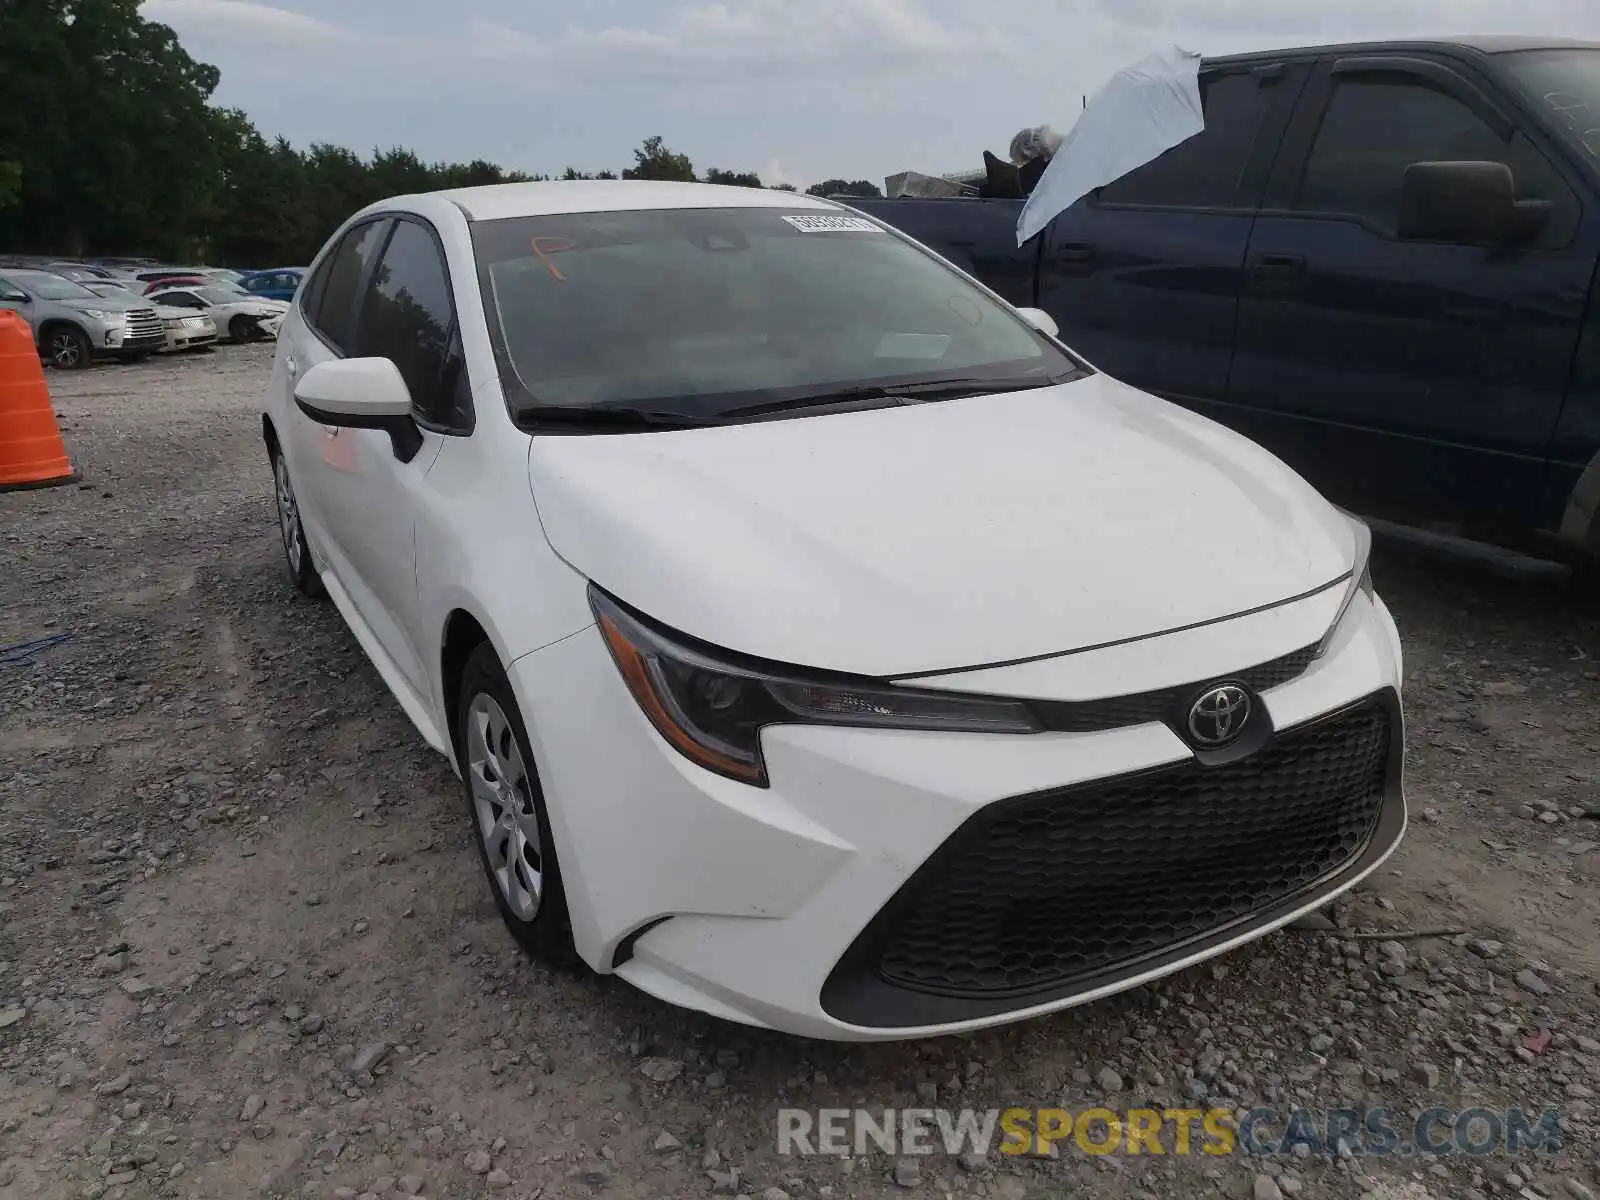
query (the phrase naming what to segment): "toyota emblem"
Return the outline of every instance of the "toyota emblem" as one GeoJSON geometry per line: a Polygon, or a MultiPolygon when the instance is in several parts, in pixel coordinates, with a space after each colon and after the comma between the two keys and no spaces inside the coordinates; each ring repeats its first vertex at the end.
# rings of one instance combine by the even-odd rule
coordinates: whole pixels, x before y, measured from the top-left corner
{"type": "Polygon", "coordinates": [[[1225,683],[1208,689],[1195,700],[1189,711],[1187,725],[1191,737],[1198,746],[1209,748],[1222,746],[1237,737],[1245,725],[1251,713],[1251,700],[1248,693],[1240,686],[1225,683]]]}

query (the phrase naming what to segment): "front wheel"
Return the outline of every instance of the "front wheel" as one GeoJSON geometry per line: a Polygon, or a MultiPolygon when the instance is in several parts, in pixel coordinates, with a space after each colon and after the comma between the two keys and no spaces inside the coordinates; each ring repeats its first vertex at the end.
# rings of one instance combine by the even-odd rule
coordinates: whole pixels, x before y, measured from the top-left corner
{"type": "Polygon", "coordinates": [[[323,586],[314,564],[306,541],[297,501],[284,454],[280,448],[273,453],[276,501],[282,541],[290,574],[295,587],[304,595],[315,598],[323,595],[323,586]]]}
{"type": "Polygon", "coordinates": [[[550,964],[571,964],[576,958],[556,850],[532,756],[515,697],[491,644],[483,643],[468,657],[458,698],[457,753],[480,857],[502,918],[516,940],[530,956],[550,964]]]}
{"type": "Polygon", "coordinates": [[[74,370],[87,368],[90,364],[92,356],[91,342],[83,332],[69,326],[55,326],[46,333],[45,344],[46,357],[51,366],[60,370],[74,370]]]}
{"type": "Polygon", "coordinates": [[[232,318],[228,326],[230,338],[237,343],[243,343],[255,340],[259,335],[259,325],[254,319],[241,315],[232,318]]]}

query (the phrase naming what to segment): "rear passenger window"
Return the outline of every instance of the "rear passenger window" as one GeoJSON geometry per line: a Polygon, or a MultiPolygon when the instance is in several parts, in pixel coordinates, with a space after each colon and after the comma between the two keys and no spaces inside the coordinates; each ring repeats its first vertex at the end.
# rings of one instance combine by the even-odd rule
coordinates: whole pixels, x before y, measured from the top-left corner
{"type": "Polygon", "coordinates": [[[353,353],[360,356],[383,357],[393,361],[410,390],[419,420],[452,429],[471,423],[471,412],[461,413],[452,343],[455,321],[446,265],[438,245],[429,230],[414,220],[398,220],[374,274],[357,321],[353,353]]]}
{"type": "Polygon", "coordinates": [[[1435,161],[1493,161],[1505,163],[1513,171],[1518,198],[1548,200],[1556,206],[1537,244],[1547,246],[1564,246],[1570,239],[1579,214],[1577,198],[1542,153],[1518,131],[1508,143],[1464,102],[1418,79],[1390,76],[1341,80],[1329,101],[1302,177],[1295,208],[1303,211],[1356,216],[1377,229],[1392,234],[1397,224],[1403,175],[1411,163],[1435,161]]]}
{"type": "Polygon", "coordinates": [[[1267,85],[1270,77],[1253,73],[1201,74],[1200,87],[1206,129],[1099,191],[1099,204],[1196,208],[1227,207],[1233,205],[1238,184],[1255,143],[1257,132],[1278,91],[1267,85]]]}
{"type": "Polygon", "coordinates": [[[347,232],[336,249],[319,270],[320,286],[308,295],[305,310],[309,321],[325,338],[341,351],[348,352],[353,334],[351,324],[357,291],[366,269],[381,243],[380,233],[389,226],[387,220],[378,220],[357,227],[347,232]]]}

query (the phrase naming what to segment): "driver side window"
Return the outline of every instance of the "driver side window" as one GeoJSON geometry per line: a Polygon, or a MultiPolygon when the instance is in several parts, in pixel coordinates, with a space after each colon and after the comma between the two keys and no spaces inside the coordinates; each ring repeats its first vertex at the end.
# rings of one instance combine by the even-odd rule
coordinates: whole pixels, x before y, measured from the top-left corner
{"type": "Polygon", "coordinates": [[[1298,211],[1357,216],[1374,228],[1394,237],[1405,169],[1415,162],[1490,161],[1504,163],[1512,170],[1518,199],[1550,200],[1556,207],[1535,245],[1557,248],[1569,242],[1577,223],[1577,198],[1537,148],[1517,131],[1508,142],[1459,99],[1414,77],[1386,75],[1343,79],[1337,85],[1328,104],[1302,176],[1294,208],[1298,211]]]}

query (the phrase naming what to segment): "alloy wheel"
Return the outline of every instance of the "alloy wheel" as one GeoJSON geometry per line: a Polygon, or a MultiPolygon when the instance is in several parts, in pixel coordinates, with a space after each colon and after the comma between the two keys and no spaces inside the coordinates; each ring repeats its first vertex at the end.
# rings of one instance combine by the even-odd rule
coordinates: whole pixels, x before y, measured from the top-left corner
{"type": "Polygon", "coordinates": [[[82,350],[78,340],[74,335],[66,332],[58,332],[51,338],[50,355],[53,365],[60,369],[73,369],[79,365],[82,355],[82,350]]]}
{"type": "Polygon", "coordinates": [[[545,881],[539,823],[530,778],[514,731],[502,708],[493,697],[479,692],[468,707],[466,732],[468,780],[476,823],[493,876],[509,909],[522,921],[532,921],[539,911],[545,881]]]}
{"type": "Polygon", "coordinates": [[[297,505],[284,456],[280,453],[275,460],[276,494],[282,539],[291,570],[298,574],[301,567],[304,545],[297,505]]]}

